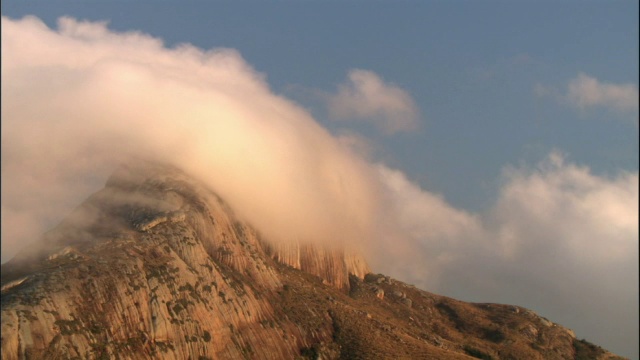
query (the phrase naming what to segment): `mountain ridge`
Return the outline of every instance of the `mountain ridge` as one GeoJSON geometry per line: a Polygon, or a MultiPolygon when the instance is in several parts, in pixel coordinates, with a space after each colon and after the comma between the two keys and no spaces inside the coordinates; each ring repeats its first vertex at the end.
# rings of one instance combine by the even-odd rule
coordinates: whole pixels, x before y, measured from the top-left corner
{"type": "Polygon", "coordinates": [[[355,250],[309,243],[268,241],[236,214],[219,196],[177,168],[151,162],[120,167],[101,189],[76,209],[63,223],[45,235],[40,251],[23,253],[2,266],[2,359],[52,358],[127,359],[240,359],[437,358],[441,359],[496,358],[576,359],[587,354],[603,359],[616,358],[607,351],[575,338],[573,332],[522,308],[509,305],[467,303],[423,291],[380,274],[373,274],[364,260],[355,250]]]}

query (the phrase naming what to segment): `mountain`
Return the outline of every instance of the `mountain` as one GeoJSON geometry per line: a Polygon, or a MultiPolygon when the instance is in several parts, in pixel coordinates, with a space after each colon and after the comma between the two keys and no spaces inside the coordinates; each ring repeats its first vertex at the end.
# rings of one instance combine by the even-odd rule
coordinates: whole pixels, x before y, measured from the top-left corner
{"type": "Polygon", "coordinates": [[[107,182],[105,188],[90,197],[58,226],[44,235],[42,241],[2,266],[2,359],[483,359],[613,359],[618,357],[595,345],[576,339],[572,331],[519,306],[468,303],[427,292],[381,274],[374,274],[356,250],[299,242],[282,243],[266,241],[248,224],[240,219],[218,195],[180,170],[166,165],[147,163],[121,167],[107,182]]]}

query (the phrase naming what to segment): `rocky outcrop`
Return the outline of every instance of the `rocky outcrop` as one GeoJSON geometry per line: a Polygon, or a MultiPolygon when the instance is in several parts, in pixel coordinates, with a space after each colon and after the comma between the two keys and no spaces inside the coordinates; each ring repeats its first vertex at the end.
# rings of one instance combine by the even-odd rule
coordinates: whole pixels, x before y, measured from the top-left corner
{"type": "Polygon", "coordinates": [[[90,198],[66,221],[46,236],[43,253],[23,256],[3,267],[2,314],[2,359],[47,357],[53,353],[63,357],[100,358],[124,353],[133,358],[197,358],[196,354],[217,358],[241,358],[255,349],[263,349],[265,358],[291,358],[298,354],[305,338],[296,325],[282,318],[269,301],[283,285],[274,260],[320,277],[325,283],[341,288],[348,287],[349,274],[363,276],[369,270],[363,260],[340,249],[329,250],[309,244],[276,245],[267,243],[249,226],[237,218],[226,204],[212,192],[176,169],[150,164],[134,169],[121,168],[108,182],[104,189],[90,198]],[[291,339],[283,341],[283,334],[290,334],[291,339]]]}
{"type": "Polygon", "coordinates": [[[349,252],[339,248],[325,248],[309,243],[293,242],[295,243],[266,244],[267,253],[277,261],[303,271],[317,276],[323,279],[327,283],[342,289],[348,289],[349,285],[349,273],[362,278],[370,271],[368,266],[362,257],[354,252],[349,252]]]}
{"type": "Polygon", "coordinates": [[[265,241],[250,225],[237,218],[227,204],[214,193],[177,169],[151,164],[121,169],[108,181],[104,189],[92,196],[58,227],[46,234],[38,250],[22,254],[2,267],[2,359],[241,359],[434,358],[503,357],[539,359],[570,358],[586,352],[602,359],[612,354],[577,339],[570,331],[527,310],[514,312],[512,306],[489,304],[469,304],[422,291],[385,276],[370,274],[366,262],[351,249],[324,247],[302,241],[285,244],[265,241]]]}

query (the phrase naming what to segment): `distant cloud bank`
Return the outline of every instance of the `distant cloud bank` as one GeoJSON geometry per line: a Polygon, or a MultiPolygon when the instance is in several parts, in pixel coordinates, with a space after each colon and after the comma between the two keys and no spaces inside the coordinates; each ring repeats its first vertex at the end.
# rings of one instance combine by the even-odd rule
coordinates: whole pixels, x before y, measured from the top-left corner
{"type": "Polygon", "coordinates": [[[411,96],[404,90],[394,85],[385,82],[374,72],[358,69],[354,69],[349,72],[347,81],[339,86],[336,94],[329,96],[328,103],[329,112],[334,119],[343,121],[352,120],[369,121],[380,130],[389,134],[414,130],[418,125],[419,112],[411,96]]]}

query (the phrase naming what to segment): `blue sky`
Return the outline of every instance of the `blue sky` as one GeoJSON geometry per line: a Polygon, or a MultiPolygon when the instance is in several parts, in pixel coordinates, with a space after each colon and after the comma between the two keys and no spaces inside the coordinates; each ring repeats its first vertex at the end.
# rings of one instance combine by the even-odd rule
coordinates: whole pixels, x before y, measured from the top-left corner
{"type": "MultiPolygon", "coordinates": [[[[401,253],[396,256],[415,267],[390,266],[372,259],[377,268],[426,289],[467,300],[513,303],[534,309],[545,316],[575,330],[578,335],[623,355],[638,359],[637,288],[638,70],[639,60],[638,1],[454,1],[400,2],[330,1],[156,2],[2,1],[2,16],[15,20],[33,14],[55,31],[59,17],[66,16],[82,21],[108,21],[107,28],[117,34],[134,31],[162,40],[168,50],[186,42],[204,51],[221,47],[236,49],[248,65],[265,77],[270,92],[302,107],[337,140],[351,144],[378,175],[391,200],[380,202],[399,213],[395,228],[413,251],[411,261],[401,253]],[[594,296],[592,302],[575,304],[576,298],[594,296]],[[614,299],[602,295],[604,287],[614,299]]],[[[12,84],[3,80],[3,222],[21,221],[40,231],[61,219],[44,213],[30,216],[29,207],[44,208],[20,202],[24,193],[5,184],[25,184],[13,174],[32,174],[35,168],[21,167],[8,132],[27,137],[16,116],[4,109],[14,99],[12,84]]],[[[21,239],[3,226],[3,263],[19,248],[6,239],[21,239]]],[[[103,185],[108,168],[80,171],[87,183],[103,185]]],[[[58,202],[69,208],[96,189],[88,186],[79,191],[76,182],[72,189],[81,194],[58,202]]],[[[3,56],[3,79],[13,67],[13,59],[3,56]]],[[[387,242],[373,242],[385,254],[387,242]]]]}

